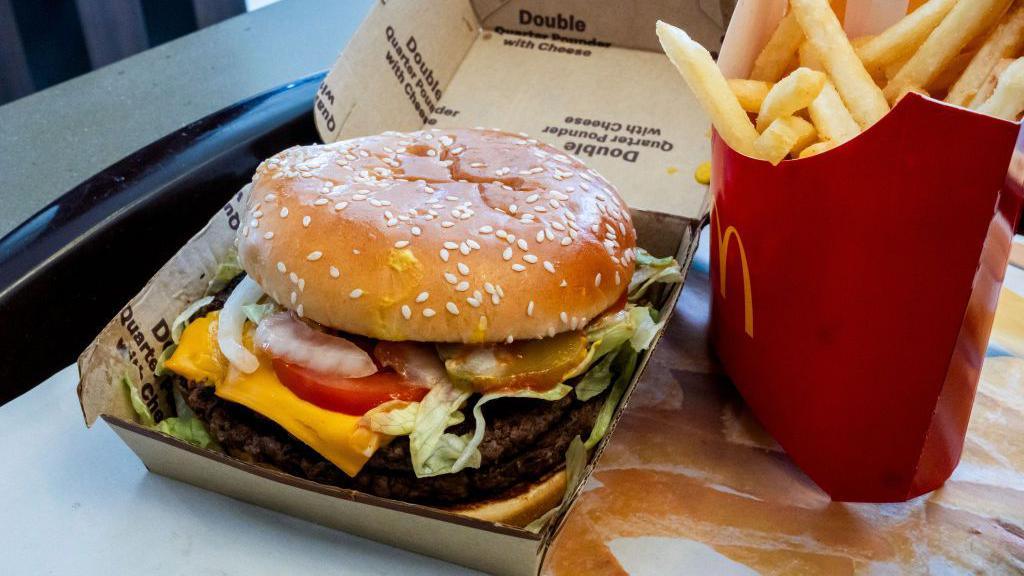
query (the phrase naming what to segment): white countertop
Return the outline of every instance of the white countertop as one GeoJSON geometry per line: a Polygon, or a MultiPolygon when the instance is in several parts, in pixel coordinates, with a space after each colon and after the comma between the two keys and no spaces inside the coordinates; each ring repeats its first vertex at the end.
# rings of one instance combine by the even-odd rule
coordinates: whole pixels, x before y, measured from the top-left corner
{"type": "Polygon", "coordinates": [[[0,408],[0,455],[0,542],[4,543],[0,574],[71,574],[222,575],[301,574],[305,576],[360,574],[477,574],[464,568],[306,522],[152,474],[101,420],[92,430],[85,427],[75,391],[78,381],[77,368],[71,365],[27,393],[0,408]]]}

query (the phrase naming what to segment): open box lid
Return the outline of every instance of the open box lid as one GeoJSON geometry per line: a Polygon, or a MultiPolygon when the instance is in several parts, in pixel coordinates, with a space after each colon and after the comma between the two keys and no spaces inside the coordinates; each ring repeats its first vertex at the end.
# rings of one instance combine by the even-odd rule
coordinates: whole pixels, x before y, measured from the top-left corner
{"type": "Polygon", "coordinates": [[[627,203],[634,209],[654,210],[691,218],[702,218],[708,207],[707,187],[694,181],[694,169],[709,159],[708,118],[658,45],[653,25],[658,18],[685,26],[715,51],[724,33],[720,3],[694,0],[660,0],[599,5],[585,0],[569,2],[469,0],[445,0],[431,3],[390,3],[375,8],[321,85],[316,104],[316,126],[326,143],[388,130],[414,130],[426,127],[484,126],[523,132],[572,153],[616,184],[627,203]]]}

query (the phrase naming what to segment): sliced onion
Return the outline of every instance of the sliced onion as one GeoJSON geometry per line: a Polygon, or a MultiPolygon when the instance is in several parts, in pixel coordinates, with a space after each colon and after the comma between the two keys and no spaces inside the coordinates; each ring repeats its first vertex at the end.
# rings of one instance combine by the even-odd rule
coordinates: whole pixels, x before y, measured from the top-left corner
{"type": "Polygon", "coordinates": [[[254,372],[259,366],[259,362],[255,355],[245,348],[242,341],[242,333],[246,316],[242,306],[258,302],[264,293],[261,287],[249,277],[245,276],[234,289],[227,299],[219,316],[217,335],[218,344],[222,352],[229,362],[243,372],[249,374],[254,372]]]}
{"type": "Polygon", "coordinates": [[[178,343],[189,319],[197,311],[214,300],[213,296],[206,296],[195,301],[188,306],[176,317],[171,326],[171,336],[174,343],[178,343]]]}
{"type": "Polygon", "coordinates": [[[377,368],[370,356],[361,348],[347,339],[315,330],[305,323],[297,319],[289,312],[281,312],[262,319],[256,331],[255,343],[262,350],[275,358],[299,365],[314,371],[349,378],[361,378],[377,373],[377,368]]]}
{"type": "Polygon", "coordinates": [[[432,388],[439,384],[448,380],[448,374],[434,346],[428,344],[412,342],[398,342],[380,341],[374,349],[374,356],[382,365],[391,367],[405,379],[419,386],[432,388]]]}

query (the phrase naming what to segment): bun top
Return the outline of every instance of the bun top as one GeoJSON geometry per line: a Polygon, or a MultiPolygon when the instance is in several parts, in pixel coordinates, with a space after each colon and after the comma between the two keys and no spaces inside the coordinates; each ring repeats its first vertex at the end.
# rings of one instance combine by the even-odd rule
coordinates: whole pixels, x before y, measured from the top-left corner
{"type": "Polygon", "coordinates": [[[278,303],[325,326],[378,339],[447,342],[495,342],[511,339],[534,339],[580,328],[618,300],[630,283],[635,255],[635,233],[628,210],[612,184],[578,160],[527,136],[480,129],[433,130],[408,133],[391,132],[329,144],[290,148],[261,163],[254,176],[244,221],[237,239],[240,261],[246,272],[278,303]]]}

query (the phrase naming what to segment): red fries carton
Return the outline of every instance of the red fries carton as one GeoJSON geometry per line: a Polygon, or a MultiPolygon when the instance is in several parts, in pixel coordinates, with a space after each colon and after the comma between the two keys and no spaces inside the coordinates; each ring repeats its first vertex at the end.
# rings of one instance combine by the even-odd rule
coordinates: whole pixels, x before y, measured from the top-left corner
{"type": "MultiPolygon", "coordinates": [[[[1020,126],[910,93],[878,123],[853,140],[824,154],[775,166],[735,153],[716,135],[713,146],[712,219],[713,342],[724,367],[763,424],[804,471],[836,501],[899,502],[941,487],[958,463],[1022,199],[1024,139],[1018,140],[1020,126]]],[[[743,77],[784,11],[785,1],[739,3],[719,61],[727,77],[743,77]]],[[[871,19],[849,10],[878,3],[850,2],[845,21],[863,26],[871,19]]],[[[883,29],[895,15],[887,15],[873,30],[883,29]]]]}

